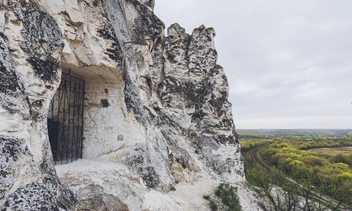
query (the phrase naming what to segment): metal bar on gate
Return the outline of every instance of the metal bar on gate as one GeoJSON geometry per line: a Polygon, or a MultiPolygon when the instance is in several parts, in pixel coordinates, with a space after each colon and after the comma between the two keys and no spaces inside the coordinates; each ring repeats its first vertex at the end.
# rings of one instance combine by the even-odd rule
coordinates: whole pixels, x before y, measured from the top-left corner
{"type": "Polygon", "coordinates": [[[82,93],[81,98],[82,96],[81,105],[81,113],[82,111],[81,120],[81,131],[80,138],[81,136],[80,143],[80,158],[82,158],[83,154],[83,139],[84,139],[83,135],[84,119],[84,105],[85,89],[85,81],[82,80],[81,83],[82,81],[82,93]]]}

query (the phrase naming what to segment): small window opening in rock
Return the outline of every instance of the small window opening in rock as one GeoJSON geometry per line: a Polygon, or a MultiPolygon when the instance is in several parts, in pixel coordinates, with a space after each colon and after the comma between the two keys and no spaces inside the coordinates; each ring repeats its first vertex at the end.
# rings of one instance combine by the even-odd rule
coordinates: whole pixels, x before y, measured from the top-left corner
{"type": "Polygon", "coordinates": [[[101,103],[103,107],[108,107],[109,105],[109,103],[107,99],[101,99],[101,103]]]}
{"type": "Polygon", "coordinates": [[[108,89],[106,88],[105,87],[104,91],[107,95],[108,93],[108,89]]]}
{"type": "Polygon", "coordinates": [[[177,56],[173,55],[168,55],[168,58],[167,58],[170,62],[172,64],[177,63],[175,61],[175,57],[177,56]]]}

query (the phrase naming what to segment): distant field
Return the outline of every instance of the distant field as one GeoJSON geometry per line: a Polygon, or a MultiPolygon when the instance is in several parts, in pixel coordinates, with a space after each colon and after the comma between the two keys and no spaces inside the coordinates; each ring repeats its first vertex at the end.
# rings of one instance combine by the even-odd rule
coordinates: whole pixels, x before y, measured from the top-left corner
{"type": "Polygon", "coordinates": [[[347,134],[352,134],[352,129],[236,129],[241,138],[258,137],[272,138],[290,136],[315,137],[334,137],[343,136],[347,134]]]}
{"type": "Polygon", "coordinates": [[[340,153],[348,154],[352,154],[352,147],[341,147],[337,148],[319,148],[307,150],[309,151],[316,154],[327,154],[334,155],[340,153]]]}

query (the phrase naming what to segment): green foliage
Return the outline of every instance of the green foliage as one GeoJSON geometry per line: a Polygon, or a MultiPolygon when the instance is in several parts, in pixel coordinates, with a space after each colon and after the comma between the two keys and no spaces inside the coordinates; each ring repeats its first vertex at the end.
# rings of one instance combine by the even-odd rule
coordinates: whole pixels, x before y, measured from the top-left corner
{"type": "Polygon", "coordinates": [[[237,188],[235,188],[228,183],[221,183],[217,188],[214,194],[220,198],[222,203],[227,206],[229,211],[241,211],[241,209],[238,197],[237,196],[237,188]]]}
{"type": "Polygon", "coordinates": [[[232,186],[228,183],[221,183],[216,189],[213,198],[209,195],[203,196],[204,199],[209,201],[209,205],[212,211],[216,211],[220,209],[221,207],[221,210],[234,211],[240,211],[242,210],[240,204],[237,194],[237,188],[236,188],[232,186]]]}
{"type": "MultiPolygon", "coordinates": [[[[330,138],[322,137],[282,137],[271,141],[267,141],[265,147],[259,152],[261,160],[271,167],[271,172],[264,171],[261,166],[254,165],[251,161],[247,161],[250,157],[250,150],[243,153],[245,160],[246,177],[249,184],[253,185],[259,188],[261,194],[267,198],[273,205],[272,210],[294,210],[292,208],[299,195],[308,201],[314,199],[313,195],[319,194],[329,196],[341,203],[352,205],[352,154],[320,155],[314,154],[306,150],[321,147],[327,148],[347,146],[352,146],[352,137],[347,136],[345,137],[330,138]],[[286,192],[282,192],[278,196],[273,194],[273,187],[280,186],[286,192]],[[284,196],[288,201],[277,200],[284,196]],[[292,181],[299,183],[301,185],[293,185],[292,181]],[[286,180],[290,177],[292,180],[286,180]]],[[[334,207],[335,204],[328,202],[324,202],[325,204],[320,204],[319,207],[334,207]]],[[[318,208],[310,210],[320,210],[318,208]]]]}
{"type": "Polygon", "coordinates": [[[218,205],[216,201],[212,199],[209,195],[205,195],[204,197],[203,195],[203,199],[207,200],[209,201],[209,205],[212,211],[217,211],[218,209],[218,205]]]}
{"type": "Polygon", "coordinates": [[[341,162],[335,163],[332,165],[340,169],[347,170],[348,172],[349,166],[350,165],[341,162]]]}
{"type": "Polygon", "coordinates": [[[341,147],[348,146],[352,146],[352,137],[348,137],[346,136],[344,137],[317,137],[306,139],[308,138],[301,138],[294,143],[296,143],[298,148],[304,150],[312,149],[317,148],[324,148],[324,147],[328,148],[341,147]]]}
{"type": "Polygon", "coordinates": [[[331,163],[344,163],[350,166],[351,168],[352,166],[352,154],[346,155],[348,154],[345,154],[339,153],[335,155],[330,157],[329,159],[331,163]]]}
{"type": "MultiPolygon", "coordinates": [[[[246,169],[246,176],[252,183],[261,197],[269,202],[270,206],[270,210],[279,211],[285,210],[289,211],[304,210],[320,211],[332,209],[333,210],[338,210],[340,204],[330,200],[326,200],[322,193],[326,190],[326,186],[322,186],[318,187],[314,186],[314,175],[307,173],[303,174],[295,173],[295,178],[301,178],[302,180],[299,184],[292,180],[287,178],[289,176],[282,171],[277,169],[272,169],[271,172],[264,171],[259,165],[256,165],[246,169]]],[[[332,191],[337,197],[337,194],[343,195],[338,191],[339,189],[335,187],[332,191]]],[[[343,176],[349,176],[348,174],[343,176]]]]}
{"type": "Polygon", "coordinates": [[[352,179],[352,174],[348,172],[344,172],[340,175],[338,176],[344,179],[349,179],[347,180],[352,179]]]}
{"type": "Polygon", "coordinates": [[[242,140],[241,143],[241,151],[244,152],[250,151],[250,150],[259,146],[262,146],[267,144],[271,142],[271,140],[267,139],[245,139],[247,140],[242,140]]]}
{"type": "Polygon", "coordinates": [[[299,160],[294,160],[290,162],[289,163],[288,165],[292,167],[298,167],[303,165],[303,162],[299,160]]]}

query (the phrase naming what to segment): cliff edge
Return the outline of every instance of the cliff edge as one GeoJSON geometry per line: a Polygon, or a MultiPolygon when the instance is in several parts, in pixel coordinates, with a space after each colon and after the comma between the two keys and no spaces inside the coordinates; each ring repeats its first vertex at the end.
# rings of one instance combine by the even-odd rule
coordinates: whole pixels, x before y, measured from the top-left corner
{"type": "Polygon", "coordinates": [[[178,23],[167,28],[167,38],[164,24],[153,12],[154,0],[2,0],[0,4],[0,162],[0,210],[210,210],[202,196],[212,192],[222,180],[238,187],[238,193],[243,210],[261,210],[257,197],[246,185],[238,135],[235,130],[230,104],[228,100],[228,83],[223,68],[217,64],[217,54],[214,43],[215,32],[213,28],[197,27],[190,36],[178,23]]]}

